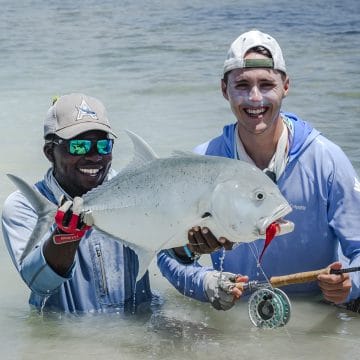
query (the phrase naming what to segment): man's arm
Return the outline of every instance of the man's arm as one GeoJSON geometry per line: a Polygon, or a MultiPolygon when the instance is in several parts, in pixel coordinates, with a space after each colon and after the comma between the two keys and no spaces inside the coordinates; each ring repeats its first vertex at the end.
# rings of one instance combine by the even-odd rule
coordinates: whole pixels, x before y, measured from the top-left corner
{"type": "Polygon", "coordinates": [[[187,264],[183,262],[174,255],[171,250],[164,250],[159,253],[157,259],[157,264],[163,276],[182,294],[189,297],[194,298],[200,301],[207,302],[208,299],[204,290],[203,282],[205,273],[213,270],[209,267],[203,267],[195,261],[187,264]]]}
{"type": "Polygon", "coordinates": [[[43,246],[43,253],[46,260],[48,264],[55,272],[61,276],[66,276],[68,273],[74,262],[76,252],[78,248],[80,241],[66,243],[60,245],[56,245],[53,240],[53,237],[59,234],[58,229],[55,229],[52,233],[50,237],[45,242],[43,246]]]}
{"type": "Polygon", "coordinates": [[[230,273],[217,271],[209,267],[203,267],[195,261],[192,263],[184,263],[174,254],[173,249],[161,251],[158,255],[158,265],[163,276],[182,294],[186,296],[191,297],[204,302],[210,302],[212,306],[218,310],[229,310],[242,295],[242,289],[235,286],[235,282],[247,282],[249,277],[237,275],[230,273]]]}
{"type": "MultiPolygon", "coordinates": [[[[60,206],[55,216],[55,220],[56,226],[50,237],[45,241],[43,249],[44,255],[48,263],[59,275],[64,276],[66,275],[74,262],[76,253],[81,239],[90,228],[90,226],[84,223],[81,214],[83,206],[83,201],[81,197],[75,197],[73,201],[62,199],[60,206]]],[[[91,214],[88,214],[87,221],[91,220],[91,226],[92,224],[92,219],[91,214]]]]}
{"type": "MultiPolygon", "coordinates": [[[[328,204],[328,211],[329,225],[333,230],[339,240],[341,248],[340,261],[343,267],[356,267],[360,266],[360,228],[359,224],[360,194],[360,183],[359,178],[348,158],[339,148],[335,148],[332,153],[334,166],[332,173],[333,177],[329,187],[328,204]]],[[[333,275],[325,279],[321,276],[320,280],[328,282],[321,284],[325,297],[337,303],[356,299],[360,297],[360,272],[355,272],[345,276],[333,275]],[[345,295],[346,290],[351,279],[351,289],[348,290],[348,296],[345,295]],[[337,295],[330,296],[329,293],[337,293],[337,295]]]]}
{"type": "Polygon", "coordinates": [[[44,255],[43,250],[44,240],[48,238],[52,231],[50,228],[44,239],[40,239],[35,247],[21,263],[20,259],[23,251],[29,239],[37,221],[37,216],[35,211],[21,193],[18,191],[10,195],[4,203],[2,215],[2,228],[4,240],[12,260],[14,264],[24,281],[32,291],[42,296],[48,295],[56,291],[61,284],[72,277],[73,268],[73,264],[67,269],[67,273],[59,274],[48,263],[44,255]]]}

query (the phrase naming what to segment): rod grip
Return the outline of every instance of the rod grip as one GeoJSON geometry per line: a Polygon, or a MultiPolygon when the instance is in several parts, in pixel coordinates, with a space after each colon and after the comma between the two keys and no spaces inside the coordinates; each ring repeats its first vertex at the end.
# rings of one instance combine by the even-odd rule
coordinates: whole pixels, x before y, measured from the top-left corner
{"type": "Polygon", "coordinates": [[[287,285],[316,281],[319,274],[329,274],[330,272],[330,268],[325,268],[319,270],[304,272],[287,275],[279,276],[274,276],[270,278],[270,282],[273,287],[279,287],[287,285]]]}

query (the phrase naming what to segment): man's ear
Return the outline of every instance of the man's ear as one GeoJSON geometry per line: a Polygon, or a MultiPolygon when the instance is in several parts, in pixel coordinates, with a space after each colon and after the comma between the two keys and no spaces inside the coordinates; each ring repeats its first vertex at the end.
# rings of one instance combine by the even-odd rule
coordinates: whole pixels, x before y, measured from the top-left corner
{"type": "Polygon", "coordinates": [[[225,79],[221,79],[221,88],[223,96],[226,100],[229,100],[227,92],[227,85],[225,81],[223,80],[225,79]]]}
{"type": "Polygon", "coordinates": [[[284,98],[288,95],[290,86],[290,80],[288,76],[286,76],[286,78],[284,82],[284,91],[283,98],[284,98]]]}
{"type": "Polygon", "coordinates": [[[53,149],[54,151],[53,145],[52,143],[48,143],[44,145],[43,150],[44,153],[47,159],[52,163],[54,163],[54,156],[53,149]]]}

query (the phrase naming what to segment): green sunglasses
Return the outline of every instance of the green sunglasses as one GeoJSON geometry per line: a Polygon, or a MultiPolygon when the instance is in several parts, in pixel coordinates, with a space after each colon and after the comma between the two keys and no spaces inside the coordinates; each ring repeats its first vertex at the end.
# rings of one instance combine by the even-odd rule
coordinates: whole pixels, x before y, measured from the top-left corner
{"type": "Polygon", "coordinates": [[[96,146],[98,154],[103,155],[107,155],[112,152],[113,144],[113,139],[102,139],[94,141],[95,140],[79,139],[72,139],[68,140],[60,139],[56,139],[51,142],[59,145],[62,143],[66,143],[68,152],[72,155],[84,155],[89,153],[92,147],[94,142],[96,142],[96,146]]]}

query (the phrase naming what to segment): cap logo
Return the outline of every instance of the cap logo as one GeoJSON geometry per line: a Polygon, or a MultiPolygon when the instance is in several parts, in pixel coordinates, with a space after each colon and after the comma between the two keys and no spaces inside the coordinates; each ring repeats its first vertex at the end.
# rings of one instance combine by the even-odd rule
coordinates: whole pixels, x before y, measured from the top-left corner
{"type": "Polygon", "coordinates": [[[82,100],[82,102],[80,106],[78,108],[77,106],[78,112],[76,120],[83,120],[81,119],[85,116],[88,116],[95,120],[99,120],[98,119],[96,112],[92,110],[85,100],[82,100]]]}
{"type": "Polygon", "coordinates": [[[269,58],[265,59],[244,59],[244,68],[274,68],[274,64],[273,59],[269,58]]]}

